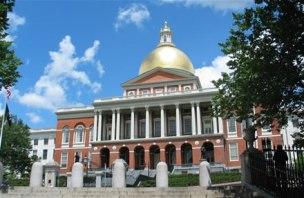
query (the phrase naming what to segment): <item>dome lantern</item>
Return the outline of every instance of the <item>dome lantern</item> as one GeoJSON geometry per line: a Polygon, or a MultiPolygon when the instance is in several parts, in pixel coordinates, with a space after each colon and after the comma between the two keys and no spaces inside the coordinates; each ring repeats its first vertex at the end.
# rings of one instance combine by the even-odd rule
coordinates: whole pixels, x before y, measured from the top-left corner
{"type": "Polygon", "coordinates": [[[169,45],[174,46],[173,42],[172,41],[172,33],[170,27],[168,25],[167,21],[165,21],[164,26],[161,28],[160,33],[160,41],[158,46],[165,45],[169,45]]]}

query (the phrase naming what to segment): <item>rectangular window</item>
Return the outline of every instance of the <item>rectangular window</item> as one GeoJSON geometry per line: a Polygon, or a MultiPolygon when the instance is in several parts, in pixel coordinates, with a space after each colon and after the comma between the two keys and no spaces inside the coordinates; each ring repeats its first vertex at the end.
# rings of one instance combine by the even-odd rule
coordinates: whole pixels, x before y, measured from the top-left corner
{"type": "Polygon", "coordinates": [[[271,147],[272,149],[272,143],[270,139],[268,138],[264,139],[262,141],[262,148],[264,152],[264,157],[265,155],[266,160],[268,160],[272,159],[272,152],[271,147]]]}
{"type": "Polygon", "coordinates": [[[48,145],[49,139],[48,138],[44,138],[44,145],[48,145]]]}
{"type": "Polygon", "coordinates": [[[238,147],[237,143],[231,143],[233,144],[229,144],[229,151],[230,161],[238,161],[238,147]]]}
{"type": "Polygon", "coordinates": [[[262,127],[262,132],[265,133],[271,133],[271,127],[268,125],[262,127]]]}
{"type": "Polygon", "coordinates": [[[123,136],[124,139],[129,139],[130,138],[131,124],[130,120],[129,120],[125,122],[125,130],[123,136]]]}
{"type": "Polygon", "coordinates": [[[175,136],[176,134],[176,122],[174,117],[170,118],[168,120],[168,136],[175,136]]]}
{"type": "Polygon", "coordinates": [[[61,162],[60,166],[63,168],[67,167],[67,165],[68,157],[66,152],[62,152],[61,157],[61,162]]]}
{"type": "Polygon", "coordinates": [[[153,133],[153,137],[160,137],[161,129],[161,125],[159,117],[158,119],[154,119],[154,128],[153,126],[154,130],[153,133]]]}
{"type": "Polygon", "coordinates": [[[68,144],[69,140],[69,131],[68,130],[64,130],[63,133],[63,137],[62,138],[63,144],[68,144]]]}
{"type": "Polygon", "coordinates": [[[140,120],[139,125],[139,129],[138,138],[145,138],[145,120],[140,120]]]}
{"type": "Polygon", "coordinates": [[[38,145],[38,139],[34,139],[34,145],[38,145]]]}
{"type": "Polygon", "coordinates": [[[37,150],[33,150],[33,156],[37,156],[37,150]]]}
{"type": "Polygon", "coordinates": [[[107,124],[106,129],[106,134],[107,140],[111,140],[111,137],[112,133],[111,135],[112,131],[112,125],[111,124],[107,124]]]}
{"type": "Polygon", "coordinates": [[[43,151],[43,160],[47,159],[47,155],[48,151],[49,150],[45,149],[43,151]]]}
{"type": "Polygon", "coordinates": [[[228,128],[227,126],[228,130],[228,136],[237,136],[236,127],[236,119],[233,117],[232,117],[228,119],[227,124],[228,122],[228,128]]]}
{"type": "Polygon", "coordinates": [[[203,118],[203,133],[206,134],[211,134],[213,133],[212,120],[211,118],[203,118]]]}
{"type": "Polygon", "coordinates": [[[300,124],[299,123],[299,119],[293,118],[292,120],[292,124],[294,128],[298,128],[300,124]]]}
{"type": "Polygon", "coordinates": [[[191,135],[192,133],[192,123],[191,116],[184,116],[183,119],[183,134],[186,135],[191,135]]]}

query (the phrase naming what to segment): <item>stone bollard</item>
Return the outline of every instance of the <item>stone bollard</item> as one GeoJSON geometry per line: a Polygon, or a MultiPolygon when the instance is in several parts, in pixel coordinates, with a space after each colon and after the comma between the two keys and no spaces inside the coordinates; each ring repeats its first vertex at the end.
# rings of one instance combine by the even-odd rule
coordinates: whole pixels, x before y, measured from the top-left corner
{"type": "Polygon", "coordinates": [[[168,186],[168,167],[166,163],[164,162],[160,162],[157,164],[156,171],[156,187],[163,188],[167,188],[168,186]]]}
{"type": "Polygon", "coordinates": [[[95,172],[96,178],[96,185],[94,186],[99,187],[101,187],[101,181],[102,177],[101,179],[102,173],[102,171],[97,171],[95,172]]]}
{"type": "Polygon", "coordinates": [[[205,160],[201,162],[199,166],[199,185],[202,187],[207,187],[211,186],[210,169],[210,164],[206,161],[205,160]]]}
{"type": "Polygon", "coordinates": [[[57,178],[59,168],[60,168],[58,163],[54,161],[51,161],[49,162],[45,165],[44,166],[45,179],[44,180],[45,185],[43,186],[48,187],[56,187],[56,176],[57,178]]]}
{"type": "Polygon", "coordinates": [[[37,162],[33,163],[31,171],[30,182],[30,187],[40,187],[42,186],[43,168],[43,164],[40,162],[37,162]]]}
{"type": "Polygon", "coordinates": [[[68,172],[66,173],[67,177],[67,187],[70,188],[72,187],[72,183],[71,172],[68,172]]]}
{"type": "Polygon", "coordinates": [[[0,187],[2,184],[3,178],[3,174],[4,170],[3,165],[0,160],[0,187]]]}
{"type": "Polygon", "coordinates": [[[83,187],[83,166],[80,162],[76,162],[76,164],[75,162],[72,168],[71,185],[72,188],[79,188],[83,187]]]}
{"type": "Polygon", "coordinates": [[[122,188],[126,187],[126,180],[125,178],[126,168],[122,160],[116,160],[113,167],[112,186],[114,188],[122,188]]]}

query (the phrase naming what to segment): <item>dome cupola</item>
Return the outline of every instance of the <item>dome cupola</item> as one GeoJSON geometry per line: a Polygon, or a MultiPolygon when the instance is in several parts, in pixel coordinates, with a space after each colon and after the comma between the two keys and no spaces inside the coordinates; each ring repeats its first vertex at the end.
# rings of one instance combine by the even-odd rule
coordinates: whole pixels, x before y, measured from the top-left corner
{"type": "Polygon", "coordinates": [[[192,64],[190,60],[186,54],[182,51],[180,49],[176,48],[172,41],[172,33],[170,28],[167,23],[166,21],[160,31],[160,41],[158,45],[145,59],[141,65],[140,69],[139,74],[142,74],[153,69],[158,67],[163,68],[167,68],[178,69],[190,72],[190,73],[194,74],[194,69],[192,64]]]}

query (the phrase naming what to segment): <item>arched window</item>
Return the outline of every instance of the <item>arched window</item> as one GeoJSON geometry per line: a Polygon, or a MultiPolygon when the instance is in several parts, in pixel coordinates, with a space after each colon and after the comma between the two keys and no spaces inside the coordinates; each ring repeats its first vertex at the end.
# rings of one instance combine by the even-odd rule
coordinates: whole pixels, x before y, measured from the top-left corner
{"type": "Polygon", "coordinates": [[[69,128],[68,127],[64,127],[62,130],[62,143],[64,144],[68,144],[69,142],[69,128]]]}
{"type": "Polygon", "coordinates": [[[83,143],[84,141],[84,127],[80,125],[76,127],[75,130],[75,143],[83,143]]]}

